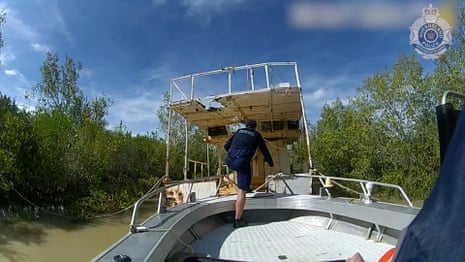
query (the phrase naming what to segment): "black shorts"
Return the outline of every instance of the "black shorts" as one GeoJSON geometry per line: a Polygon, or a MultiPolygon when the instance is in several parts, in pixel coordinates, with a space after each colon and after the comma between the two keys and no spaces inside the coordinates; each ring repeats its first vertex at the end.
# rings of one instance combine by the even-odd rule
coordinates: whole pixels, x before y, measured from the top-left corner
{"type": "Polygon", "coordinates": [[[231,169],[237,172],[237,184],[238,188],[247,191],[250,189],[251,177],[252,176],[251,171],[250,160],[249,160],[245,158],[236,158],[232,157],[234,158],[228,158],[226,161],[230,169],[231,169]]]}

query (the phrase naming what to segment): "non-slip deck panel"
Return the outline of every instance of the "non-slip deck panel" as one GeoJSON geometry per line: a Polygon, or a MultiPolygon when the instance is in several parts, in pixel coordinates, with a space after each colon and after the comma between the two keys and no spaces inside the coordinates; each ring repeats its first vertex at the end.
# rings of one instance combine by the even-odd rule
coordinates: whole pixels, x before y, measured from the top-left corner
{"type": "Polygon", "coordinates": [[[300,217],[292,220],[252,225],[241,228],[233,229],[231,224],[227,224],[211,232],[197,241],[192,246],[194,252],[201,253],[216,258],[239,261],[329,261],[348,258],[357,252],[361,253],[366,261],[377,261],[391,246],[383,243],[379,243],[349,234],[325,229],[305,223],[305,219],[312,219],[308,217],[300,217]]]}

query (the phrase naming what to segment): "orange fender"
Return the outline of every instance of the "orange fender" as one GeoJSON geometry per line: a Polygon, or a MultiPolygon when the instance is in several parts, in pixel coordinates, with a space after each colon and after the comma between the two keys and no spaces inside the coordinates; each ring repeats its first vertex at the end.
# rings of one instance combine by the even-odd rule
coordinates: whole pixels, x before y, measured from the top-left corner
{"type": "Polygon", "coordinates": [[[382,257],[377,261],[379,262],[390,262],[392,259],[394,255],[395,249],[396,248],[392,248],[390,249],[384,253],[382,257]]]}

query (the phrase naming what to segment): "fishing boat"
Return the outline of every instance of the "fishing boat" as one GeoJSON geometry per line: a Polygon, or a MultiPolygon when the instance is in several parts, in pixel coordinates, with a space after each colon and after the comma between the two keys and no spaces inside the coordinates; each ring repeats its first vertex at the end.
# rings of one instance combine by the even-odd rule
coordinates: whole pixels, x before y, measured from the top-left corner
{"type": "Polygon", "coordinates": [[[404,238],[407,227],[418,215],[420,208],[414,206],[407,193],[401,186],[382,182],[331,176],[319,173],[313,166],[304,100],[297,64],[293,62],[272,62],[250,65],[222,67],[216,70],[186,75],[171,80],[169,95],[169,127],[179,116],[185,121],[184,154],[183,180],[168,179],[178,175],[170,173],[170,143],[175,143],[170,127],[167,133],[166,171],[158,184],[135,203],[130,221],[128,234],[93,259],[93,261],[339,261],[344,261],[355,253],[360,253],[365,261],[378,261],[390,253],[404,238]],[[225,152],[223,146],[232,133],[250,118],[257,121],[257,129],[265,140],[279,172],[272,174],[258,150],[252,161],[252,191],[248,193],[243,217],[248,223],[247,227],[233,228],[235,194],[224,194],[225,189],[234,188],[234,174],[223,163],[225,152]],[[204,142],[208,150],[206,160],[189,159],[188,125],[192,125],[204,134],[204,142]],[[303,143],[306,152],[301,170],[291,164],[289,146],[298,142],[303,143]],[[383,189],[403,197],[402,203],[394,203],[378,198],[375,193],[383,189]],[[149,203],[153,214],[139,223],[142,206],[149,203]]]}

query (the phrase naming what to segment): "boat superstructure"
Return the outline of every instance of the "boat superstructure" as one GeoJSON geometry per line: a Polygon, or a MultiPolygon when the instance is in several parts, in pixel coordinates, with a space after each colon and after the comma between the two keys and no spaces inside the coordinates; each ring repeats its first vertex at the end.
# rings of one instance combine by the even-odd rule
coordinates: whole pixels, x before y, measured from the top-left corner
{"type": "Polygon", "coordinates": [[[222,67],[217,70],[192,74],[173,79],[170,84],[169,101],[169,127],[167,135],[166,172],[159,184],[135,203],[128,234],[97,257],[93,261],[123,261],[127,259],[134,261],[329,261],[347,258],[356,252],[362,253],[366,261],[374,261],[397,243],[403,229],[414,219],[420,209],[414,207],[406,192],[400,186],[375,181],[327,176],[319,173],[313,169],[303,95],[297,64],[293,62],[280,62],[238,66],[222,67]],[[258,121],[257,129],[266,140],[275,163],[281,172],[272,175],[259,152],[251,162],[253,173],[253,192],[248,193],[244,218],[250,226],[234,229],[231,224],[234,212],[235,195],[225,195],[220,192],[227,183],[234,184],[234,178],[223,163],[224,155],[223,145],[236,129],[249,118],[258,121]],[[179,116],[185,123],[184,160],[183,179],[176,181],[164,179],[175,176],[170,170],[171,160],[170,143],[174,142],[172,126],[179,116]],[[188,123],[202,132],[205,144],[216,145],[216,156],[202,161],[189,158],[188,123]],[[373,190],[381,187],[391,189],[405,199],[404,204],[385,203],[373,197],[373,190]],[[288,146],[300,140],[304,145],[304,165],[299,167],[292,166],[288,146]],[[153,212],[148,219],[139,222],[143,203],[150,203],[153,212]],[[196,163],[201,163],[207,171],[207,176],[195,176],[196,163]],[[338,197],[341,189],[354,191],[355,197],[338,197]],[[167,205],[168,199],[176,198],[177,205],[167,205]]]}
{"type": "MultiPolygon", "coordinates": [[[[248,119],[255,119],[258,124],[258,129],[266,141],[275,162],[280,170],[286,173],[291,173],[287,146],[295,141],[304,134],[308,134],[307,125],[300,81],[296,62],[277,62],[249,65],[224,67],[220,69],[207,72],[192,74],[173,79],[170,85],[170,113],[176,113],[188,122],[203,131],[207,143],[216,145],[220,149],[231,135],[234,130],[248,119]]],[[[253,165],[254,185],[262,184],[269,172],[263,161],[263,157],[254,157],[253,165]]],[[[219,155],[217,167],[222,167],[223,156],[219,155]]],[[[184,169],[184,179],[187,179],[187,160],[184,169]]],[[[307,151],[308,161],[311,165],[309,146],[307,151]]],[[[216,175],[221,175],[221,168],[217,169],[216,175]]],[[[186,156],[188,156],[188,144],[186,143],[186,156]]],[[[307,146],[309,142],[308,136],[305,136],[307,146]]],[[[167,167],[166,176],[171,171],[167,167]]],[[[217,150],[221,154],[222,150],[217,150]]],[[[167,158],[169,162],[169,152],[167,158]]]]}

